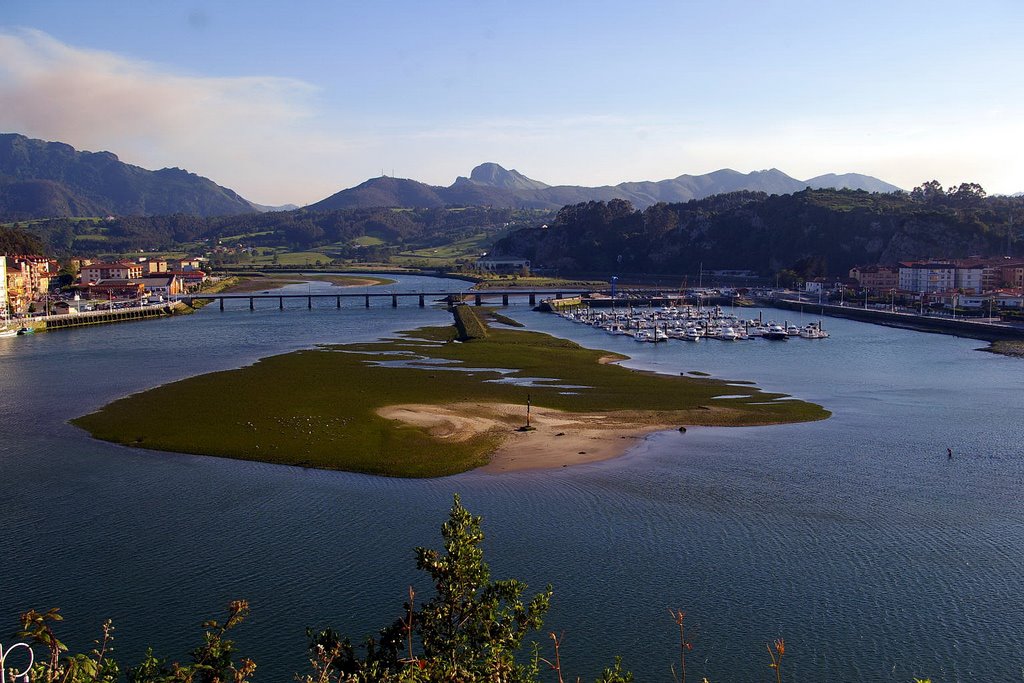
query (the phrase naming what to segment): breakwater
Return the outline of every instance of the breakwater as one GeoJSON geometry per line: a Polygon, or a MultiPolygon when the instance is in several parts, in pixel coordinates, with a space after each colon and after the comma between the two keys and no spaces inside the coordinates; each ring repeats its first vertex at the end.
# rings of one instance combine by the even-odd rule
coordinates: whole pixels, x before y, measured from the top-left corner
{"type": "Polygon", "coordinates": [[[783,299],[765,299],[762,304],[788,310],[801,311],[809,314],[824,315],[919,331],[954,335],[989,341],[1013,339],[1024,339],[1024,327],[1001,323],[984,322],[970,319],[959,319],[925,315],[896,311],[833,305],[783,299]]]}

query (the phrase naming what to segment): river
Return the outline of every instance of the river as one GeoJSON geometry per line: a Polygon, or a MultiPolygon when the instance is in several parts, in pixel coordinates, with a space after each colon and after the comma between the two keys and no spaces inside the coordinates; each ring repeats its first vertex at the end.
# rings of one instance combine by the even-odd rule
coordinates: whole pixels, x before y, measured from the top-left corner
{"type": "MultiPolygon", "coordinates": [[[[304,627],[332,625],[356,640],[399,617],[408,584],[428,591],[414,567],[413,546],[439,546],[439,527],[456,491],[470,510],[484,516],[487,555],[495,577],[519,577],[537,589],[553,583],[555,594],[545,629],[562,633],[565,677],[591,679],[619,653],[641,681],[670,681],[679,644],[668,608],[683,609],[693,636],[687,671],[692,680],[768,680],[766,642],[786,638],[785,676],[791,680],[894,681],[1004,681],[1024,679],[1024,454],[1020,425],[1024,361],[975,351],[982,342],[825,318],[830,340],[640,344],[530,310],[523,300],[508,312],[532,328],[631,356],[628,366],[670,373],[701,371],[820,403],[835,414],[825,422],[758,428],[699,429],[655,434],[618,460],[563,469],[498,475],[471,473],[437,480],[400,480],[131,449],[92,440],[66,421],[125,395],[194,374],[246,365],[262,357],[324,343],[368,340],[421,325],[448,323],[449,314],[405,299],[396,310],[385,297],[366,310],[357,298],[338,311],[329,299],[307,311],[302,299],[281,313],[273,300],[251,313],[247,301],[180,317],[0,339],[0,559],[0,622],[9,633],[22,610],[60,606],[66,619],[60,631],[73,646],[87,650],[107,617],[115,621],[119,657],[134,664],[148,643],[161,655],[181,658],[199,641],[199,621],[219,614],[230,599],[248,598],[254,615],[236,632],[241,651],[258,662],[256,681],[288,681],[305,667],[304,627]]],[[[383,291],[467,286],[464,282],[405,277],[383,291]]],[[[326,282],[285,287],[286,292],[332,291],[326,282]]],[[[792,312],[765,311],[768,317],[800,317],[792,312]]]]}

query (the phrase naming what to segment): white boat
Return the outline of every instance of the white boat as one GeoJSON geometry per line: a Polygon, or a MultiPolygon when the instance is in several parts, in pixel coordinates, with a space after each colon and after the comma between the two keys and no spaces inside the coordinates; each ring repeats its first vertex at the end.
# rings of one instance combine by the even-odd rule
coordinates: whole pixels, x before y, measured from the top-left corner
{"type": "Polygon", "coordinates": [[[683,332],[682,339],[686,341],[691,341],[695,342],[700,340],[703,335],[700,330],[694,327],[687,327],[683,332]]]}
{"type": "Polygon", "coordinates": [[[770,340],[787,340],[789,336],[786,331],[782,326],[776,324],[769,326],[767,331],[762,334],[762,338],[770,340]]]}
{"type": "Polygon", "coordinates": [[[721,328],[716,336],[716,338],[727,341],[733,341],[739,339],[739,335],[734,328],[730,326],[725,327],[721,328]]]}
{"type": "Polygon", "coordinates": [[[0,309],[0,337],[16,336],[18,333],[18,326],[11,322],[7,315],[6,316],[7,310],[5,307],[0,309]]]}
{"type": "Polygon", "coordinates": [[[790,322],[785,329],[786,334],[789,336],[800,336],[800,328],[790,322]]]}
{"type": "Polygon", "coordinates": [[[820,339],[829,337],[829,333],[821,329],[820,322],[816,323],[808,323],[805,327],[800,330],[800,337],[807,339],[820,339]]]}

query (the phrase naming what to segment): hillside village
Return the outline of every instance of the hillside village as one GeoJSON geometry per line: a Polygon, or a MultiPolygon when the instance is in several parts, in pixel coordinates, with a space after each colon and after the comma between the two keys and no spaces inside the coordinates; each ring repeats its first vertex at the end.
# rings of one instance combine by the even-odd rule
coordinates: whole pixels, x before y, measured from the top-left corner
{"type": "Polygon", "coordinates": [[[117,308],[129,303],[160,302],[180,294],[198,290],[207,279],[207,272],[202,269],[204,258],[122,260],[113,262],[94,261],[89,259],[72,259],[63,266],[55,259],[39,255],[6,255],[0,255],[0,313],[5,317],[22,317],[30,315],[69,314],[106,308],[117,308]]]}

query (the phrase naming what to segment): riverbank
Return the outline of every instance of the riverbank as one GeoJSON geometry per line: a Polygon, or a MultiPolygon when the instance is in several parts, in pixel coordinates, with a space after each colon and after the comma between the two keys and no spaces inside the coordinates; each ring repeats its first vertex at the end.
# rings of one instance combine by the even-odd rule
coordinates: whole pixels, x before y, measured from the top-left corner
{"type": "Polygon", "coordinates": [[[272,275],[255,274],[257,275],[240,275],[232,277],[233,283],[220,290],[224,293],[247,293],[280,288],[289,285],[310,282],[326,282],[339,287],[364,287],[394,284],[395,280],[381,277],[328,274],[319,274],[290,277],[276,274],[272,275]]]}
{"type": "Polygon", "coordinates": [[[980,350],[992,353],[1018,358],[1024,358],[1024,340],[1015,341],[1007,340],[993,341],[989,347],[980,350]]]}
{"type": "Polygon", "coordinates": [[[437,477],[490,465],[490,471],[560,466],[619,455],[649,431],[693,425],[744,426],[820,420],[831,414],[821,406],[715,380],[640,372],[607,362],[609,354],[544,334],[491,326],[486,338],[459,344],[454,326],[419,329],[382,342],[324,347],[267,358],[247,367],[194,377],[123,398],[72,422],[98,438],[128,446],[400,477],[437,477]],[[523,431],[529,404],[534,431],[523,431]]]}

